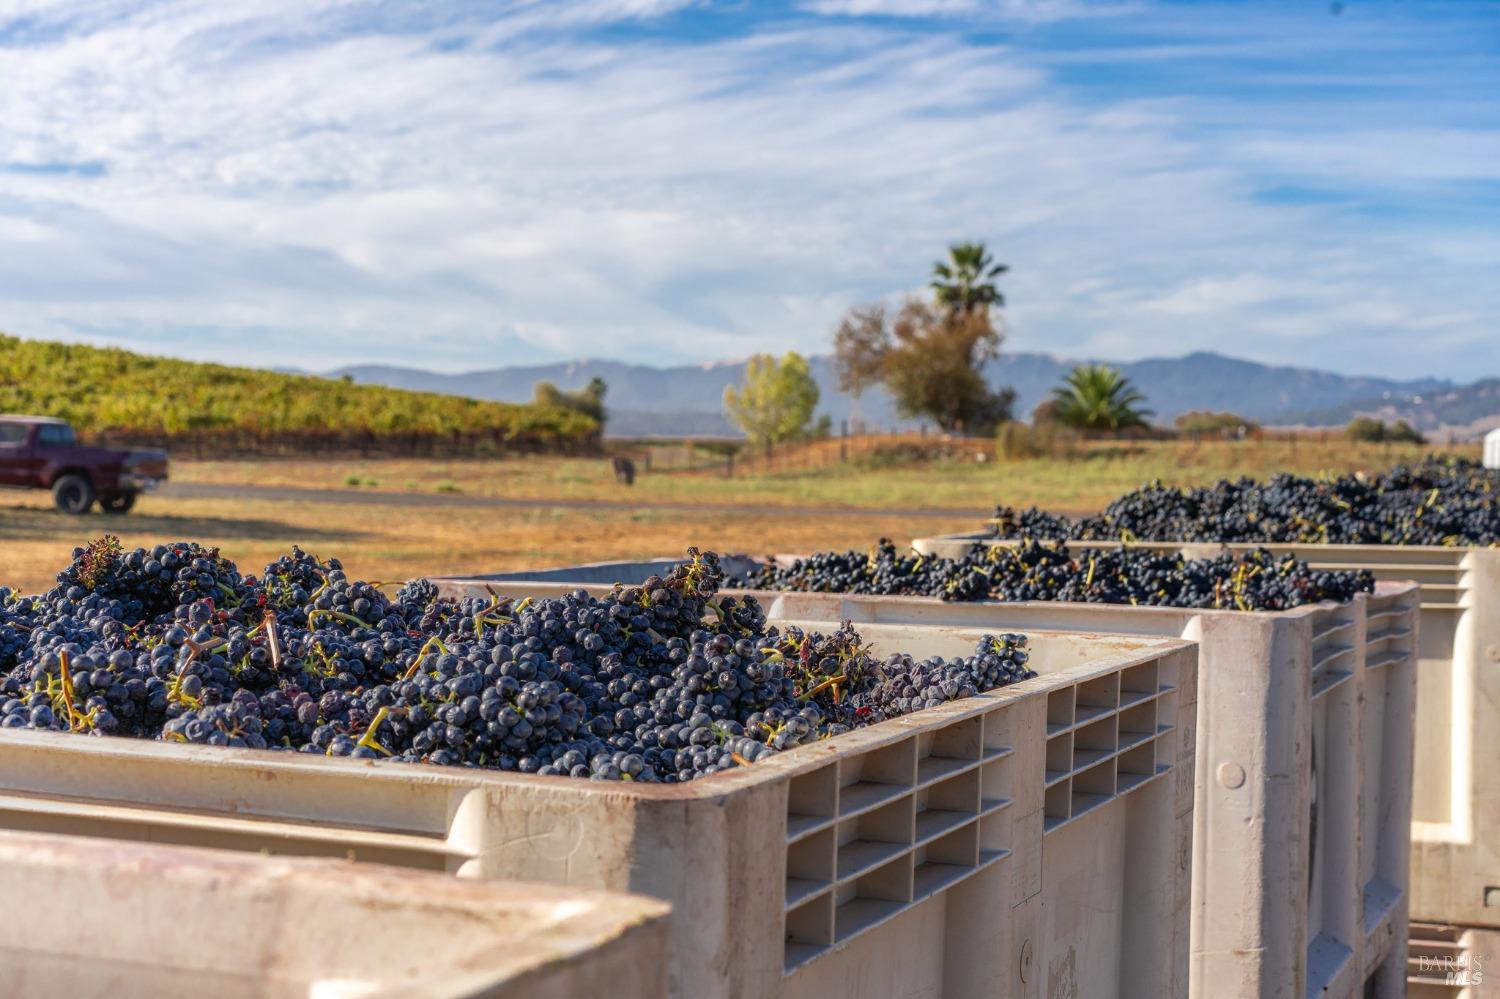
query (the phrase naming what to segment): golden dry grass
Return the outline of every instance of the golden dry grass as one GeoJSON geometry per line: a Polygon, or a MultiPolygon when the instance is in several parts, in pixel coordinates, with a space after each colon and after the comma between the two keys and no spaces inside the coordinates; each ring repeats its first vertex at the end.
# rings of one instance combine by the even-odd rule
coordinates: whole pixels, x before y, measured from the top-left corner
{"type": "MultiPolygon", "coordinates": [[[[364,579],[391,580],[426,574],[462,574],[603,560],[681,554],[690,544],[725,551],[804,551],[823,546],[865,547],[883,535],[909,540],[915,533],[911,519],[902,517],[812,518],[706,513],[449,508],[248,501],[228,507],[222,502],[146,497],[131,516],[113,519],[96,513],[82,520],[52,511],[41,501],[0,504],[0,583],[28,593],[44,589],[67,562],[73,547],[101,533],[116,533],[128,547],[186,538],[218,546],[245,571],[256,571],[295,543],[320,555],[340,558],[348,570],[364,579]]],[[[951,520],[923,520],[917,529],[934,532],[971,528],[973,519],[955,515],[951,520]]]]}

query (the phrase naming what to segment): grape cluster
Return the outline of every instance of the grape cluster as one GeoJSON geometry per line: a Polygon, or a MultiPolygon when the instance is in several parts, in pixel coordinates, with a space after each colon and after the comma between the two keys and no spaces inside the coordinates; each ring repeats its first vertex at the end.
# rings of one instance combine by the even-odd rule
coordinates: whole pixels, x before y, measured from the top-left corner
{"type": "Polygon", "coordinates": [[[1316,571],[1291,555],[1278,558],[1262,548],[1238,556],[1226,551],[1213,558],[1188,560],[1177,555],[1129,548],[1070,552],[1065,542],[1022,541],[1014,545],[975,545],[959,560],[900,552],[884,538],[873,552],[819,553],[785,566],[765,565],[734,580],[733,585],[748,589],[939,597],[944,600],[1061,601],[1240,610],[1281,610],[1326,600],[1345,602],[1358,592],[1372,592],[1375,584],[1370,572],[1316,571]]]}
{"type": "Polygon", "coordinates": [[[36,614],[34,601],[30,598],[13,593],[8,587],[0,587],[0,670],[9,669],[15,662],[28,641],[28,637],[35,623],[36,614]]]}
{"type": "Polygon", "coordinates": [[[1360,474],[1321,479],[1282,474],[1262,483],[1246,478],[1189,490],[1152,483],[1116,499],[1099,515],[1072,520],[1032,508],[1021,512],[1002,505],[996,512],[993,529],[999,537],[1086,540],[1126,540],[1393,545],[1500,545],[1500,472],[1467,461],[1430,459],[1415,467],[1399,466],[1373,477],[1360,474]]]}
{"type": "Polygon", "coordinates": [[[757,601],[718,593],[723,577],[716,555],[689,549],[689,559],[667,575],[596,598],[580,590],[552,600],[443,599],[427,580],[406,584],[391,598],[376,584],[350,579],[337,560],[321,561],[297,549],[271,563],[260,577],[243,575],[216,550],[187,542],[128,551],[110,537],[78,549],[51,592],[27,598],[0,589],[0,727],[44,729],[211,745],[479,767],[545,775],[675,783],[755,762],[767,754],[1029,678],[1024,636],[985,637],[971,657],[948,661],[874,656],[847,624],[828,636],[770,627],[757,601]]]}
{"type": "Polygon", "coordinates": [[[840,630],[829,636],[805,633],[794,627],[788,628],[768,651],[790,672],[798,689],[816,710],[841,730],[897,716],[1017,682],[1037,675],[1027,668],[1026,636],[1011,634],[982,637],[972,656],[947,661],[937,658],[918,660],[906,653],[893,653],[882,662],[868,654],[855,630],[846,622],[840,630]]]}

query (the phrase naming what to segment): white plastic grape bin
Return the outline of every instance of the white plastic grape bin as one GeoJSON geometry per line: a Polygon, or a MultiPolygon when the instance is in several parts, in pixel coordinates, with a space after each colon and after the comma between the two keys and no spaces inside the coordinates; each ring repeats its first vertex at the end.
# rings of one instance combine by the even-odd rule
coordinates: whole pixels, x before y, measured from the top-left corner
{"type": "MultiPolygon", "coordinates": [[[[1190,642],[1156,638],[1032,633],[1033,680],[855,731],[683,786],[642,785],[12,730],[0,730],[0,827],[295,854],[339,856],[486,878],[513,878],[636,892],[672,902],[671,993],[680,997],[896,995],[945,996],[1185,996],[1198,651],[1190,642]]],[[[981,631],[874,624],[861,631],[879,652],[970,655],[981,631]]]]}
{"type": "MultiPolygon", "coordinates": [[[[1410,915],[1414,920],[1500,930],[1500,728],[1500,548],[1415,546],[1264,544],[1272,552],[1292,554],[1319,569],[1369,569],[1378,580],[1414,580],[1421,585],[1420,638],[1412,840],[1410,915]]],[[[917,550],[950,556],[963,554],[982,534],[969,534],[916,540],[917,550]]],[[[1157,542],[1133,546],[1183,551],[1193,556],[1217,551],[1222,546],[1157,542]]],[[[1492,953],[1500,978],[1500,951],[1492,953]]],[[[1243,551],[1256,545],[1229,545],[1243,551]]]]}
{"type": "MultiPolygon", "coordinates": [[[[1028,632],[1036,629],[1180,636],[1201,643],[1193,877],[1191,987],[1197,997],[1319,994],[1394,996],[1404,994],[1416,659],[1416,586],[1384,582],[1376,595],[1276,612],[1254,613],[1067,603],[945,603],[935,599],[759,592],[771,615],[911,625],[938,625],[1028,632]]],[[[608,580],[635,584],[673,564],[667,560],[622,562],[436,582],[448,595],[545,591],[556,595],[585,582],[598,593],[608,580]]]]}
{"type": "Polygon", "coordinates": [[[495,999],[570,999],[586,995],[657,999],[666,987],[668,906],[657,899],[547,885],[472,881],[343,861],[273,858],[220,851],[63,836],[0,832],[0,878],[8,904],[0,907],[0,993],[11,999],[212,995],[226,999],[301,996],[341,999],[430,999],[486,996],[495,999]]]}

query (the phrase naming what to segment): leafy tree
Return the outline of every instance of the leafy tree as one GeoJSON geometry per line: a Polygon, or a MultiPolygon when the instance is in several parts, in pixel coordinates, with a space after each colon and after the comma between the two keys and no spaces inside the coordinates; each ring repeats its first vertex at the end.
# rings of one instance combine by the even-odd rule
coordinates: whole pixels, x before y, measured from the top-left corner
{"type": "Polygon", "coordinates": [[[857,307],[848,314],[835,334],[835,366],[841,388],[856,394],[876,382],[884,385],[894,398],[898,412],[905,418],[930,418],[944,431],[988,432],[1008,416],[1015,395],[1011,390],[993,391],[982,374],[984,366],[998,355],[1001,337],[991,324],[987,309],[947,309],[909,298],[893,317],[879,304],[857,307]]]}
{"type": "Polygon", "coordinates": [[[803,434],[811,421],[820,393],[807,360],[795,352],[788,352],[779,362],[769,354],[754,355],[747,363],[741,387],[727,386],[724,393],[724,406],[731,420],[744,431],[752,443],[767,447],[803,434]]]}
{"type": "Polygon", "coordinates": [[[543,380],[535,384],[533,392],[535,405],[571,410],[588,416],[603,426],[608,416],[602,401],[608,388],[603,379],[596,375],[584,388],[570,391],[561,390],[551,381],[543,380]]]}
{"type": "Polygon", "coordinates": [[[993,280],[1008,270],[1007,265],[994,263],[983,243],[965,243],[950,245],[948,260],[935,263],[933,271],[934,279],[930,284],[938,305],[952,312],[967,313],[989,310],[990,306],[1004,306],[1004,299],[993,280]]]}
{"type": "Polygon", "coordinates": [[[835,359],[835,373],[840,389],[858,399],[869,387],[884,382],[891,336],[887,328],[885,306],[877,303],[854,307],[841,322],[835,333],[834,347],[835,359]]]}
{"type": "Polygon", "coordinates": [[[999,354],[1002,337],[991,321],[991,307],[1005,304],[993,280],[1009,268],[994,262],[982,243],[957,243],[950,246],[948,259],[934,264],[933,304],[909,298],[893,316],[882,303],[853,307],[835,332],[835,368],[840,388],[857,398],[871,385],[881,384],[891,393],[899,414],[906,418],[930,418],[943,430],[987,433],[1009,417],[1015,393],[1009,389],[994,391],[983,376],[984,367],[999,354]]]}
{"type": "Polygon", "coordinates": [[[1137,406],[1146,400],[1119,371],[1104,365],[1084,364],[1074,368],[1061,385],[1053,390],[1056,419],[1065,425],[1081,430],[1117,430],[1144,425],[1151,412],[1137,406]]]}

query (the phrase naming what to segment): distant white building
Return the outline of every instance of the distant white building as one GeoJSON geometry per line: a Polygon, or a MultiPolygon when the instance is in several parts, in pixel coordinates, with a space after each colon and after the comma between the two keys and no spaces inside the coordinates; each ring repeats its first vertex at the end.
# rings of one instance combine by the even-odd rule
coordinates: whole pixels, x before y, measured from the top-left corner
{"type": "Polygon", "coordinates": [[[1487,468],[1500,469],[1500,427],[1488,433],[1484,442],[1484,464],[1487,468]]]}

